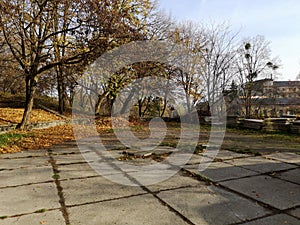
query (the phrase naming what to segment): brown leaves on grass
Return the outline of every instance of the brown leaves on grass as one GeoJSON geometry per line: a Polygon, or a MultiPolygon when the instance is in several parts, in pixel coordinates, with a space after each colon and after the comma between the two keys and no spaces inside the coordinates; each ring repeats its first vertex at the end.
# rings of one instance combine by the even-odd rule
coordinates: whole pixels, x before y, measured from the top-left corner
{"type": "MultiPolygon", "coordinates": [[[[0,124],[19,123],[21,122],[24,110],[25,109],[15,108],[0,108],[0,124]]],[[[33,109],[31,116],[30,122],[32,123],[41,122],[45,122],[58,120],[62,120],[62,118],[53,114],[40,109],[33,109]]]]}
{"type": "MultiPolygon", "coordinates": [[[[11,142],[4,146],[0,146],[0,153],[9,153],[18,152],[24,150],[32,150],[48,148],[55,144],[62,143],[66,141],[76,140],[73,131],[73,126],[77,126],[69,124],[67,125],[59,125],[54,127],[43,129],[35,129],[28,131],[24,131],[16,130],[8,133],[15,134],[21,134],[22,138],[18,140],[11,142]]],[[[78,125],[76,128],[76,138],[83,138],[97,135],[103,133],[111,132],[111,118],[107,117],[102,117],[96,119],[96,128],[92,125],[78,125]]],[[[130,122],[130,126],[138,126],[138,121],[130,122]]],[[[121,126],[123,123],[122,119],[117,123],[121,126]]]]}
{"type": "MultiPolygon", "coordinates": [[[[34,129],[30,131],[25,131],[15,130],[8,133],[15,134],[21,134],[23,137],[19,140],[11,142],[4,146],[0,146],[0,153],[11,153],[18,152],[24,150],[32,150],[48,148],[55,144],[62,143],[66,141],[75,140],[73,129],[73,125],[70,124],[66,125],[59,125],[54,127],[43,129],[34,129]]],[[[110,119],[106,118],[102,118],[97,120],[97,131],[101,133],[106,131],[111,128],[110,119]]],[[[90,125],[85,126],[80,126],[77,133],[76,138],[84,138],[89,136],[92,134],[96,134],[90,131],[95,128],[90,125]]]]}
{"type": "Polygon", "coordinates": [[[30,131],[28,136],[23,138],[21,144],[20,142],[20,147],[23,149],[27,149],[32,150],[37,149],[48,148],[55,144],[61,143],[65,141],[74,140],[73,130],[71,125],[59,125],[57,126],[45,129],[38,129],[30,131]]]}
{"type": "Polygon", "coordinates": [[[40,129],[32,130],[28,132],[25,132],[17,130],[9,133],[15,134],[14,133],[22,134],[23,136],[20,140],[12,142],[14,143],[12,144],[8,143],[7,145],[3,146],[0,147],[0,153],[11,153],[18,152],[24,150],[34,150],[39,149],[48,148],[54,144],[62,143],[62,142],[70,140],[74,140],[73,132],[72,127],[71,125],[61,125],[57,126],[45,129],[40,129]]]}

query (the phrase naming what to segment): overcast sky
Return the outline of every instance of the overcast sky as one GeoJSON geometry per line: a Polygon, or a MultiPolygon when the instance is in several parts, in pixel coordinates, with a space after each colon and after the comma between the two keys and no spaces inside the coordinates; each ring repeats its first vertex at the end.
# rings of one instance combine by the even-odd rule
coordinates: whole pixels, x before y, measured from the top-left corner
{"type": "Polygon", "coordinates": [[[296,76],[300,71],[300,0],[159,0],[161,9],[163,8],[174,17],[179,20],[190,20],[207,23],[212,22],[220,23],[225,21],[232,25],[232,30],[240,30],[240,38],[259,35],[265,36],[266,40],[271,42],[272,57],[280,57],[282,65],[279,71],[282,75],[277,80],[295,80],[296,76]]]}

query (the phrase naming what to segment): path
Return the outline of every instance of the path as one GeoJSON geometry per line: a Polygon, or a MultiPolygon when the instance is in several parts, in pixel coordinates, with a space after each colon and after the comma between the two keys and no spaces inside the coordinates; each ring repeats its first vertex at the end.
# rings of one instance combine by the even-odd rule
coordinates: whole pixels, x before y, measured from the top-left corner
{"type": "MultiPolygon", "coordinates": [[[[111,224],[124,225],[159,224],[163,225],[172,224],[197,224],[202,225],[209,224],[219,225],[229,224],[264,225],[300,224],[300,155],[287,152],[270,154],[262,156],[254,156],[222,150],[208,169],[203,172],[197,171],[202,155],[194,155],[188,164],[174,176],[163,182],[154,185],[137,187],[126,186],[112,182],[96,173],[83,158],[74,142],[63,144],[49,150],[44,150],[2,155],[0,159],[0,217],[0,225],[6,224],[33,225],[43,224],[58,225],[86,225],[111,224]]],[[[113,154],[121,156],[122,150],[113,150],[113,154]]],[[[141,163],[142,159],[137,159],[129,162],[134,164],[141,163]]],[[[158,151],[162,152],[170,150],[166,147],[161,147],[158,151]]],[[[125,175],[129,178],[133,176],[134,171],[125,175]]],[[[147,163],[156,163],[151,159],[147,158],[147,163]]],[[[110,175],[121,176],[116,171],[110,175]]]]}

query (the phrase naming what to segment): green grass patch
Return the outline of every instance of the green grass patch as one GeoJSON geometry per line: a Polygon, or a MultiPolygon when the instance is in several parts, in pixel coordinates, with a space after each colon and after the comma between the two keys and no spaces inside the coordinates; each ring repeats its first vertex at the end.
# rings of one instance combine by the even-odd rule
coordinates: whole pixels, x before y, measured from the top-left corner
{"type": "Polygon", "coordinates": [[[43,213],[47,211],[47,210],[43,208],[44,209],[41,209],[34,212],[36,213],[43,213]]]}
{"type": "Polygon", "coordinates": [[[267,132],[259,130],[242,129],[232,128],[227,128],[227,132],[238,133],[236,134],[246,135],[252,137],[258,137],[267,139],[271,139],[275,140],[293,142],[300,143],[300,136],[297,134],[293,134],[285,132],[267,132]]]}
{"type": "Polygon", "coordinates": [[[18,143],[22,138],[28,136],[27,134],[11,133],[3,133],[5,134],[0,134],[0,147],[14,144],[18,143]]]}
{"type": "Polygon", "coordinates": [[[8,218],[8,216],[0,216],[0,220],[1,218],[2,220],[8,218]]]}
{"type": "Polygon", "coordinates": [[[59,174],[55,174],[51,177],[56,180],[60,179],[60,175],[59,174]]]}

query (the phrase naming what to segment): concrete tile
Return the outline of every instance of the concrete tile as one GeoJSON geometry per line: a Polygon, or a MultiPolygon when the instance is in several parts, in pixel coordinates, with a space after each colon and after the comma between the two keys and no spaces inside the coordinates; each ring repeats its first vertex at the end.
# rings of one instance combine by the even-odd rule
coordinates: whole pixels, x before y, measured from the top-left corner
{"type": "Polygon", "coordinates": [[[200,174],[198,175],[204,176],[215,182],[224,181],[224,180],[233,179],[249,176],[255,175],[258,173],[243,168],[234,166],[226,163],[220,162],[212,162],[208,167],[208,168],[203,171],[199,171],[199,166],[187,166],[184,168],[193,173],[200,174]]]}
{"type": "Polygon", "coordinates": [[[281,210],[294,207],[300,205],[300,186],[295,184],[278,179],[267,176],[257,176],[255,177],[243,178],[236,180],[222,182],[221,184],[231,189],[244,194],[258,201],[263,202],[281,210]]]}
{"type": "Polygon", "coordinates": [[[76,147],[53,147],[55,148],[51,148],[51,153],[54,155],[72,154],[79,154],[80,152],[80,150],[76,147]]]}
{"type": "Polygon", "coordinates": [[[278,153],[271,154],[269,155],[265,155],[266,158],[277,160],[282,162],[291,163],[295,164],[300,165],[300,155],[298,154],[286,152],[280,152],[278,153]]]}
{"type": "Polygon", "coordinates": [[[276,215],[275,215],[267,217],[253,221],[245,223],[242,224],[244,225],[287,225],[295,225],[300,223],[300,221],[295,218],[285,214],[278,214],[276,215]]]}
{"type": "Polygon", "coordinates": [[[243,168],[258,172],[259,173],[275,172],[277,171],[289,169],[297,167],[295,166],[297,165],[292,165],[282,162],[280,162],[273,160],[266,159],[262,157],[248,157],[250,158],[236,159],[230,160],[226,161],[226,162],[236,166],[243,167],[243,168]]]}
{"type": "Polygon", "coordinates": [[[18,187],[4,188],[0,189],[0,197],[1,201],[0,208],[0,216],[10,216],[25,213],[32,213],[38,210],[45,209],[52,209],[60,207],[59,200],[56,187],[54,183],[47,183],[43,184],[37,184],[25,186],[18,187]]]}
{"type": "Polygon", "coordinates": [[[250,157],[250,155],[246,154],[242,154],[231,151],[225,150],[220,150],[217,155],[216,158],[217,159],[224,160],[228,160],[238,158],[243,158],[250,157]]]}
{"type": "Polygon", "coordinates": [[[84,163],[80,164],[76,164],[62,165],[58,165],[59,175],[59,176],[61,180],[64,179],[79,178],[83,178],[93,176],[98,176],[99,174],[87,163],[84,163]]]}
{"type": "MultiPolygon", "coordinates": [[[[89,203],[111,199],[123,197],[133,195],[145,193],[140,187],[134,187],[121,185],[113,182],[103,177],[96,177],[94,178],[88,178],[75,180],[61,181],[61,186],[63,187],[63,191],[65,198],[66,204],[70,206],[71,205],[89,203]]],[[[118,179],[117,175],[114,179],[118,179]]]]}
{"type": "Polygon", "coordinates": [[[159,146],[157,147],[152,151],[158,154],[172,152],[178,152],[178,150],[176,148],[168,146],[159,146]]]}
{"type": "Polygon", "coordinates": [[[43,213],[33,213],[35,214],[26,215],[18,217],[9,218],[2,220],[0,220],[0,225],[12,225],[10,224],[17,225],[39,225],[43,224],[48,225],[65,225],[65,221],[63,217],[61,212],[58,210],[53,210],[55,211],[50,211],[43,213]]]}
{"type": "Polygon", "coordinates": [[[197,180],[191,177],[185,176],[183,176],[177,173],[178,174],[176,174],[168,179],[159,183],[153,185],[147,186],[152,192],[156,192],[170,189],[175,188],[185,187],[192,186],[204,185],[204,183],[197,180]]]}
{"type": "Polygon", "coordinates": [[[211,158],[205,157],[200,154],[193,154],[189,161],[188,161],[187,165],[199,164],[198,165],[202,162],[202,160],[205,161],[213,161],[211,158]]]}
{"type": "Polygon", "coordinates": [[[198,187],[186,188],[181,189],[166,191],[159,193],[158,196],[186,217],[190,219],[194,224],[209,225],[209,224],[220,225],[236,223],[245,220],[263,216],[269,213],[269,211],[254,203],[237,195],[214,186],[202,186],[198,187]]]}
{"type": "MultiPolygon", "coordinates": [[[[179,167],[175,167],[171,166],[168,164],[154,164],[149,166],[143,167],[138,167],[137,166],[136,171],[130,172],[127,174],[132,178],[134,179],[139,186],[148,186],[157,184],[165,181],[176,174],[181,168],[179,167]]],[[[126,182],[123,184],[128,185],[132,185],[132,182],[128,183],[126,182]]]]}
{"type": "Polygon", "coordinates": [[[300,168],[298,168],[284,172],[276,174],[276,178],[277,177],[281,179],[286,180],[297,183],[300,185],[300,168]]]}
{"type": "Polygon", "coordinates": [[[0,187],[14,186],[28,184],[37,183],[49,181],[53,181],[52,176],[53,176],[53,172],[52,167],[47,166],[45,167],[32,167],[17,169],[0,171],[0,178],[1,176],[0,183],[0,187]]]}
{"type": "Polygon", "coordinates": [[[0,159],[0,170],[3,169],[12,169],[23,168],[34,167],[47,166],[51,166],[50,161],[49,163],[50,158],[46,156],[42,157],[26,158],[7,159],[0,159]]]}
{"type": "Polygon", "coordinates": [[[300,219],[300,207],[297,208],[289,211],[288,213],[300,219]]]}
{"type": "MultiPolygon", "coordinates": [[[[58,165],[61,164],[67,164],[78,163],[82,163],[86,162],[86,160],[82,154],[78,153],[79,154],[71,154],[57,155],[53,155],[53,157],[58,165]]],[[[91,153],[90,156],[94,158],[93,156],[96,155],[91,153]]],[[[88,157],[87,153],[83,153],[88,157]]]]}
{"type": "Polygon", "coordinates": [[[122,199],[81,206],[69,208],[70,216],[70,220],[71,224],[82,225],[108,224],[137,225],[142,225],[165,224],[163,225],[171,224],[182,225],[186,225],[189,223],[184,222],[181,218],[164,206],[156,199],[150,195],[144,195],[142,196],[138,196],[122,199]]]}
{"type": "Polygon", "coordinates": [[[11,153],[0,155],[0,159],[15,158],[24,158],[35,157],[48,156],[48,154],[47,150],[31,150],[27,151],[24,151],[15,153],[11,153]]]}

